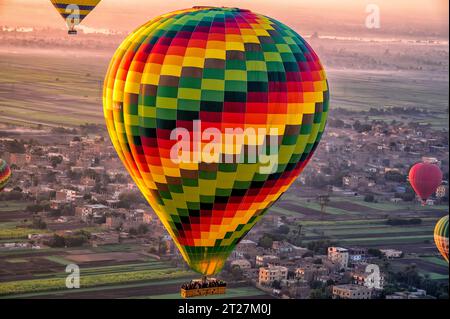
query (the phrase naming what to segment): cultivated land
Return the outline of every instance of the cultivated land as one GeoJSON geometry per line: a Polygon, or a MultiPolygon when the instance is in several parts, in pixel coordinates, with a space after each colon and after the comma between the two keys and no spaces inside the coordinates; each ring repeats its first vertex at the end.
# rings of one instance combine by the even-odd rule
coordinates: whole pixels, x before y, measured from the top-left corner
{"type": "MultiPolygon", "coordinates": [[[[405,122],[416,121],[428,123],[437,128],[448,128],[448,105],[447,101],[448,97],[447,89],[448,85],[448,76],[444,74],[428,73],[421,71],[400,71],[340,70],[331,69],[327,72],[330,83],[333,83],[331,89],[333,93],[332,97],[334,106],[355,111],[366,111],[369,105],[378,108],[395,106],[408,108],[413,107],[423,108],[429,111],[429,114],[422,116],[418,114],[408,114],[408,116],[399,116],[397,119],[405,122]]],[[[392,120],[392,116],[369,116],[368,120],[392,120]]]]}
{"type": "MultiPolygon", "coordinates": [[[[321,239],[327,239],[353,245],[380,246],[395,244],[399,243],[408,246],[427,243],[430,248],[434,248],[433,237],[433,229],[438,219],[448,211],[448,206],[440,205],[423,207],[419,204],[409,203],[393,203],[389,202],[371,203],[365,202],[360,196],[344,197],[332,196],[323,214],[320,207],[315,198],[304,198],[296,196],[290,189],[276,205],[269,212],[283,216],[298,217],[298,224],[302,225],[303,240],[306,242],[321,239]],[[406,219],[419,218],[423,221],[420,225],[406,226],[392,226],[387,224],[386,220],[392,218],[402,218],[406,219]],[[297,216],[297,210],[301,215],[297,216]]],[[[421,250],[414,249],[417,253],[421,250]]],[[[292,225],[293,229],[298,225],[292,225]]]]}
{"type": "MultiPolygon", "coordinates": [[[[104,245],[96,248],[22,250],[0,251],[0,298],[106,298],[179,298],[179,288],[182,283],[198,276],[189,270],[171,265],[168,261],[158,260],[145,254],[145,247],[137,244],[104,245]],[[69,290],[65,289],[65,266],[73,262],[80,266],[82,276],[81,289],[69,290]]],[[[343,245],[400,249],[406,253],[406,258],[391,262],[394,268],[415,264],[421,273],[435,280],[448,280],[448,266],[440,257],[434,245],[432,234],[435,223],[448,207],[426,207],[387,203],[369,204],[358,198],[332,197],[324,217],[320,212],[320,208],[313,199],[299,198],[287,194],[286,198],[279,202],[267,216],[274,214],[282,216],[282,212],[286,211],[288,216],[297,216],[303,226],[302,231],[304,242],[321,239],[329,239],[343,245]],[[422,224],[411,226],[391,226],[386,224],[386,217],[399,215],[410,218],[422,218],[422,224]],[[339,204],[340,210],[330,208],[335,204],[339,204]]],[[[13,202],[2,202],[2,214],[10,214],[10,219],[0,222],[0,233],[6,242],[16,237],[8,238],[7,231],[13,232],[22,222],[12,214],[20,212],[20,204],[13,202]]],[[[247,285],[231,285],[227,298],[268,298],[265,293],[247,285]]]]}
{"type": "Polygon", "coordinates": [[[30,53],[23,54],[5,53],[0,53],[0,103],[1,107],[0,114],[0,123],[6,123],[33,126],[41,125],[50,126],[65,126],[72,127],[87,123],[104,124],[101,102],[102,87],[103,79],[108,63],[106,59],[98,56],[80,56],[73,54],[65,55],[30,53]]]}
{"type": "MultiPolygon", "coordinates": [[[[199,276],[181,266],[175,267],[169,261],[159,260],[149,256],[144,246],[137,244],[104,245],[96,248],[20,249],[0,251],[0,298],[178,298],[181,283],[199,276]],[[81,289],[69,290],[65,288],[65,265],[76,262],[80,267],[82,276],[81,289]]],[[[332,197],[323,215],[312,191],[294,187],[269,211],[266,218],[276,215],[294,217],[298,220],[290,228],[295,229],[301,223],[304,243],[321,239],[328,239],[341,245],[400,249],[406,253],[405,258],[392,262],[393,267],[401,268],[415,263],[421,273],[435,280],[448,280],[448,264],[443,261],[433,243],[433,229],[436,221],[448,211],[448,206],[422,207],[414,204],[382,202],[369,204],[359,197],[332,197]],[[422,224],[410,226],[391,226],[385,223],[388,218],[421,218],[422,224]]],[[[14,51],[0,50],[0,124],[11,124],[31,128],[41,126],[60,127],[74,127],[88,123],[104,125],[101,100],[103,79],[111,52],[81,54],[74,52],[31,51],[22,49],[14,51]]],[[[427,122],[438,128],[448,128],[448,76],[442,71],[430,73],[405,67],[402,71],[371,70],[357,70],[344,67],[327,69],[331,85],[333,106],[356,111],[366,110],[368,105],[381,108],[385,106],[420,107],[432,111],[429,115],[411,114],[400,120],[427,122]],[[392,100],[395,96],[395,106],[392,100]]],[[[29,228],[26,221],[33,217],[24,208],[31,203],[4,201],[0,203],[0,243],[26,241],[28,234],[45,231],[29,228]]],[[[266,298],[270,297],[263,292],[247,285],[231,285],[226,298],[266,298]]],[[[58,231],[58,225],[50,225],[48,232],[58,231]]],[[[49,141],[59,136],[44,136],[49,141]]],[[[332,61],[328,61],[328,65],[337,65],[332,61]]]]}
{"type": "MultiPolygon", "coordinates": [[[[176,267],[168,261],[159,260],[149,256],[146,247],[136,244],[116,244],[92,248],[24,249],[0,250],[0,298],[150,298],[180,298],[179,289],[182,283],[198,277],[198,275],[183,266],[176,267]],[[81,289],[68,290],[65,285],[67,274],[65,270],[66,266],[73,263],[79,264],[81,275],[81,289]]],[[[0,214],[9,217],[0,221],[0,238],[2,243],[13,242],[19,242],[18,238],[26,238],[29,233],[43,233],[43,231],[23,227],[23,215],[32,216],[23,212],[27,203],[22,204],[12,201],[2,201],[0,214]]],[[[231,285],[226,298],[271,298],[267,294],[244,283],[231,285]]]]}
{"type": "Polygon", "coordinates": [[[393,203],[389,202],[373,203],[364,202],[361,197],[331,197],[324,214],[321,213],[320,206],[314,198],[303,198],[293,195],[291,190],[280,201],[270,210],[269,214],[276,214],[282,216],[298,217],[298,224],[291,225],[291,229],[295,229],[302,224],[302,242],[306,243],[317,240],[326,239],[346,247],[375,247],[381,249],[397,249],[405,252],[406,258],[391,261],[392,265],[400,267],[415,264],[423,275],[428,275],[431,279],[440,280],[448,280],[448,265],[441,257],[434,244],[433,233],[436,222],[449,211],[447,205],[423,207],[419,204],[393,203]],[[402,218],[406,219],[419,218],[423,221],[420,225],[413,225],[391,226],[385,222],[390,218],[402,218]],[[297,216],[295,212],[302,214],[297,216]]]}
{"type": "MultiPolygon", "coordinates": [[[[329,80],[333,108],[337,107],[355,111],[367,111],[368,107],[382,108],[392,106],[409,108],[415,107],[427,110],[429,114],[411,114],[397,118],[405,122],[414,121],[428,123],[438,128],[448,128],[448,94],[447,89],[449,81],[445,58],[448,54],[448,46],[436,45],[432,47],[432,55],[422,46],[413,44],[405,45],[394,43],[390,46],[393,53],[386,55],[384,51],[386,44],[366,44],[361,48],[361,43],[348,41],[334,41],[325,43],[321,40],[317,43],[312,42],[325,63],[329,80]],[[353,56],[353,51],[362,53],[353,56]]],[[[101,98],[103,81],[113,49],[109,48],[103,51],[75,50],[63,51],[57,48],[50,50],[0,48],[0,123],[5,123],[32,126],[42,125],[71,127],[89,123],[104,124],[101,98]]],[[[369,116],[369,120],[381,119],[392,120],[392,116],[369,116]]]]}

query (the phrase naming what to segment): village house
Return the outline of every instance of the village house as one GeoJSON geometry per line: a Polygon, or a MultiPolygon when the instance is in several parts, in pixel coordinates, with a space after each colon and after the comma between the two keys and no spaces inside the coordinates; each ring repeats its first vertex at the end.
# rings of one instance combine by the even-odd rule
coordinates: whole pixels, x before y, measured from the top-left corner
{"type": "Polygon", "coordinates": [[[109,207],[106,206],[101,204],[95,204],[91,205],[87,205],[79,206],[75,208],[75,216],[79,217],[83,222],[90,223],[98,223],[105,215],[109,210],[109,207]]]}
{"type": "Polygon", "coordinates": [[[332,291],[332,295],[333,299],[371,299],[372,295],[372,291],[369,289],[365,287],[351,284],[347,284],[343,285],[339,285],[333,286],[332,291]]]}
{"type": "Polygon", "coordinates": [[[115,232],[103,232],[99,233],[92,233],[91,235],[90,244],[94,247],[96,247],[102,245],[114,244],[118,244],[120,240],[119,233],[115,232]]]}
{"type": "Polygon", "coordinates": [[[245,259],[238,259],[230,262],[230,264],[231,268],[235,267],[239,267],[242,270],[250,269],[251,267],[251,262],[245,259]]]}
{"type": "Polygon", "coordinates": [[[261,267],[259,270],[259,279],[258,281],[260,285],[269,285],[273,283],[275,281],[279,281],[286,280],[287,278],[288,270],[286,267],[280,266],[270,266],[268,267],[261,267]]]}
{"type": "Polygon", "coordinates": [[[354,268],[351,272],[352,280],[352,284],[363,286],[368,288],[383,289],[384,283],[384,278],[383,274],[379,271],[379,267],[374,264],[370,264],[364,263],[356,266],[354,268]]]}
{"type": "Polygon", "coordinates": [[[347,249],[340,247],[329,247],[328,250],[328,259],[339,266],[342,269],[346,269],[348,266],[349,256],[349,252],[347,249]]]}
{"type": "Polygon", "coordinates": [[[280,257],[273,255],[257,255],[256,258],[256,266],[268,266],[269,264],[273,265],[277,265],[280,261],[280,257]]]}
{"type": "Polygon", "coordinates": [[[296,269],[295,272],[296,278],[304,280],[310,282],[315,280],[320,276],[324,276],[329,274],[329,270],[325,267],[321,265],[310,264],[306,264],[296,269]]]}

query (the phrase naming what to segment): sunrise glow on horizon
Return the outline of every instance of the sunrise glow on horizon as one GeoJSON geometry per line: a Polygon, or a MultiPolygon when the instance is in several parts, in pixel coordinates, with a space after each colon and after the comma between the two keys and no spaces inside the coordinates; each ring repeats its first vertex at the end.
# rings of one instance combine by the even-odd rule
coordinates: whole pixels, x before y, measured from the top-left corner
{"type": "MultiPolygon", "coordinates": [[[[448,14],[449,2],[444,0],[420,1],[398,0],[394,1],[382,0],[375,1],[361,0],[345,0],[341,1],[325,0],[319,0],[312,3],[303,0],[295,1],[281,0],[277,1],[277,6],[273,7],[273,0],[240,1],[232,0],[209,1],[201,0],[181,0],[174,2],[128,0],[125,6],[123,1],[115,0],[103,0],[83,24],[90,27],[124,31],[130,31],[139,25],[160,14],[197,5],[206,5],[247,8],[253,11],[272,16],[290,25],[303,30],[334,31],[339,32],[340,27],[355,28],[361,27],[367,14],[365,10],[367,5],[372,3],[378,5],[380,9],[382,22],[385,30],[409,27],[412,31],[417,27],[426,26],[434,32],[444,35],[448,34],[448,14]]],[[[3,0],[0,4],[0,20],[2,25],[32,27],[62,27],[60,18],[48,0],[3,0]]]]}

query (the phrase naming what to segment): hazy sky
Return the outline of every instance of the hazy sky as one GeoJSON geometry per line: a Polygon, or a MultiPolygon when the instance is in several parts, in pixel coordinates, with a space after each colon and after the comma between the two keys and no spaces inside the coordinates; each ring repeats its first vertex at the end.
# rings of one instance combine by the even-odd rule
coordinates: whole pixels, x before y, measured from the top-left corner
{"type": "MultiPolygon", "coordinates": [[[[298,29],[307,31],[316,30],[323,33],[337,33],[341,30],[364,29],[364,22],[367,15],[365,11],[366,5],[371,3],[379,5],[381,16],[381,32],[403,29],[403,32],[410,33],[427,28],[437,33],[447,35],[448,26],[449,0],[443,0],[277,0],[143,0],[102,0],[96,9],[85,20],[83,24],[90,27],[111,29],[125,31],[130,31],[151,18],[162,13],[178,9],[191,7],[195,5],[209,5],[247,8],[259,13],[271,16],[298,29]]],[[[42,27],[64,27],[64,23],[51,4],[49,0],[0,0],[0,25],[42,27]]]]}

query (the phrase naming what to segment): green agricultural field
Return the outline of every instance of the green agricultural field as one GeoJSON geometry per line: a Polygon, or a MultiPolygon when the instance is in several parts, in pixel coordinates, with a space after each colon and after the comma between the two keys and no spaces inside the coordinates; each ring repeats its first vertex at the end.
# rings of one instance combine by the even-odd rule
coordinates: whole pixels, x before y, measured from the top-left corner
{"type": "Polygon", "coordinates": [[[103,245],[98,247],[92,248],[93,251],[98,252],[120,252],[131,251],[136,249],[136,246],[131,244],[115,244],[113,245],[103,245]]]}
{"type": "Polygon", "coordinates": [[[0,54],[0,103],[2,107],[0,114],[0,122],[7,123],[14,121],[35,126],[39,124],[53,126],[76,126],[87,123],[103,124],[102,103],[102,86],[104,73],[107,67],[108,59],[104,57],[71,56],[70,58],[53,55],[47,56],[37,54],[21,55],[10,55],[0,54]],[[15,95],[15,99],[8,98],[15,95]]]}
{"type": "Polygon", "coordinates": [[[16,227],[21,224],[17,222],[2,222],[4,223],[0,223],[0,230],[5,229],[11,229],[16,227]]]}
{"type": "Polygon", "coordinates": [[[345,198],[341,197],[332,197],[331,200],[334,201],[347,202],[351,202],[363,206],[374,209],[380,210],[385,212],[389,212],[396,211],[402,209],[409,209],[412,211],[437,210],[448,211],[449,207],[445,205],[440,205],[428,206],[424,207],[419,204],[415,203],[402,202],[400,203],[384,202],[372,203],[366,202],[358,198],[346,197],[345,198]]]}
{"type": "Polygon", "coordinates": [[[0,229],[0,240],[13,239],[22,239],[27,238],[29,234],[42,233],[51,233],[49,232],[51,231],[38,229],[24,228],[18,227],[20,228],[14,228],[0,229]]]}
{"type": "Polygon", "coordinates": [[[448,274],[441,274],[433,272],[426,272],[424,271],[420,273],[425,276],[426,274],[430,280],[447,280],[448,282],[449,276],[448,274]]]}
{"type": "MultiPolygon", "coordinates": [[[[331,89],[334,106],[348,109],[356,111],[367,111],[369,107],[375,107],[379,108],[385,106],[410,107],[416,107],[425,108],[433,112],[424,117],[413,114],[408,115],[409,119],[414,121],[427,122],[438,128],[448,128],[448,77],[443,78],[437,77],[433,79],[426,77],[424,78],[422,73],[413,71],[409,72],[396,72],[345,70],[333,70],[328,73],[329,81],[332,85],[331,89]],[[395,102],[391,99],[395,96],[395,102]]],[[[392,121],[392,115],[389,115],[383,120],[392,121]]]]}
{"type": "MultiPolygon", "coordinates": [[[[28,242],[28,239],[27,238],[23,238],[21,239],[14,239],[14,241],[15,243],[28,242]]],[[[10,243],[11,241],[11,239],[0,239],[0,244],[5,243],[10,243]]],[[[6,252],[2,252],[3,255],[6,252]]]]}
{"type": "MultiPolygon", "coordinates": [[[[83,276],[92,275],[97,275],[126,273],[139,271],[154,270],[162,270],[170,268],[174,268],[168,264],[164,262],[156,261],[148,261],[150,262],[119,265],[86,268],[80,265],[80,271],[83,276]]],[[[68,273],[62,272],[58,273],[52,273],[51,276],[54,277],[66,277],[68,273]]],[[[47,274],[35,274],[34,277],[39,278],[50,276],[47,274]]],[[[64,257],[61,261],[65,260],[67,260],[64,257]]],[[[68,259],[68,263],[72,263],[68,259]]],[[[56,260],[51,260],[55,262],[56,260]]]]}
{"type": "MultiPolygon", "coordinates": [[[[32,255],[40,255],[47,252],[49,256],[50,255],[53,255],[58,252],[64,252],[68,250],[69,249],[63,248],[46,248],[36,249],[26,248],[28,249],[12,250],[2,251],[1,254],[2,257],[13,256],[32,255]]],[[[27,241],[29,240],[21,239],[15,239],[14,242],[22,242],[27,241]]],[[[11,240],[4,240],[4,242],[11,242],[11,240]]]]}
{"type": "Polygon", "coordinates": [[[28,260],[19,258],[14,258],[16,259],[6,259],[6,262],[13,264],[26,263],[28,262],[28,260]]]}
{"type": "Polygon", "coordinates": [[[105,230],[101,227],[99,226],[93,226],[91,227],[86,227],[78,229],[79,231],[83,231],[91,233],[100,232],[101,232],[105,230]]]}
{"type": "Polygon", "coordinates": [[[68,294],[88,293],[91,292],[99,293],[104,292],[113,291],[117,289],[130,289],[142,287],[148,287],[162,285],[180,284],[180,285],[188,280],[193,276],[188,276],[186,277],[182,277],[175,279],[158,280],[154,280],[146,282],[128,283],[116,285],[111,285],[95,287],[85,288],[82,287],[78,289],[64,290],[54,292],[52,291],[35,292],[31,293],[8,295],[10,296],[0,296],[0,299],[22,298],[43,297],[47,296],[51,294],[61,296],[68,294]]]}
{"type": "Polygon", "coordinates": [[[374,243],[377,239],[384,243],[387,242],[387,238],[393,238],[396,243],[413,240],[419,242],[425,240],[421,237],[426,235],[425,239],[431,238],[433,233],[435,218],[422,218],[422,225],[408,226],[393,226],[387,225],[385,219],[351,220],[329,222],[327,221],[312,221],[300,222],[303,227],[303,239],[307,242],[319,236],[325,238],[336,240],[340,242],[359,243],[374,243]],[[410,239],[402,239],[406,236],[410,236],[410,239]],[[356,236],[358,238],[348,238],[356,236]]]}
{"type": "Polygon", "coordinates": [[[288,225],[291,231],[298,229],[298,225],[302,225],[302,234],[304,239],[308,239],[308,237],[314,237],[318,235],[330,235],[335,233],[338,234],[351,234],[355,231],[359,231],[364,234],[370,233],[372,231],[376,232],[380,229],[384,229],[388,227],[384,221],[368,223],[368,221],[357,221],[353,222],[353,224],[351,220],[347,221],[337,221],[333,223],[328,222],[324,221],[303,221],[293,225],[288,225]]]}
{"type": "Polygon", "coordinates": [[[431,256],[429,257],[420,257],[420,259],[424,260],[431,263],[441,266],[448,267],[448,264],[443,258],[431,256]]]}
{"type": "Polygon", "coordinates": [[[28,205],[29,204],[28,202],[16,201],[0,201],[0,213],[3,212],[11,212],[24,210],[28,205]]]}
{"type": "Polygon", "coordinates": [[[343,230],[344,231],[346,230],[351,231],[355,229],[376,229],[388,226],[384,223],[377,223],[369,224],[363,223],[359,223],[357,224],[333,225],[322,225],[324,226],[317,225],[311,226],[307,226],[303,229],[311,229],[323,231],[343,230]]]}
{"type": "Polygon", "coordinates": [[[427,233],[432,234],[433,230],[432,227],[403,227],[405,228],[397,227],[371,228],[367,228],[363,227],[334,230],[324,230],[325,235],[334,236],[357,235],[374,235],[395,234],[412,233],[416,234],[421,233],[427,233]]]}
{"type": "Polygon", "coordinates": [[[356,244],[360,245],[367,244],[406,244],[423,242],[428,239],[429,241],[433,240],[433,235],[420,235],[418,236],[397,236],[375,237],[371,238],[363,237],[359,238],[343,239],[339,239],[339,243],[356,244]]]}
{"type": "Polygon", "coordinates": [[[63,257],[59,256],[48,256],[44,258],[46,259],[64,266],[74,263],[68,260],[63,257]]]}
{"type": "MultiPolygon", "coordinates": [[[[138,271],[107,274],[91,275],[85,275],[80,277],[80,284],[82,288],[97,287],[107,285],[113,285],[143,281],[160,280],[173,279],[191,276],[192,272],[173,268],[169,269],[160,270],[138,271]]],[[[51,277],[53,278],[26,280],[7,282],[2,282],[0,289],[0,296],[5,296],[9,295],[64,290],[66,289],[65,282],[65,278],[51,277]]]]}
{"type": "MultiPolygon", "coordinates": [[[[111,53],[102,56],[96,55],[64,56],[53,54],[38,54],[31,52],[19,55],[0,53],[0,104],[3,108],[0,112],[0,122],[9,123],[13,122],[34,125],[63,125],[72,126],[87,123],[103,124],[102,103],[102,84],[111,53]]],[[[422,107],[433,111],[425,117],[411,113],[405,121],[413,121],[427,122],[436,127],[448,128],[447,95],[448,78],[424,78],[422,72],[391,72],[348,70],[329,70],[328,74],[331,87],[334,106],[357,111],[365,111],[370,107],[398,106],[405,107],[422,107]],[[395,102],[391,99],[395,95],[395,102]]],[[[378,116],[369,118],[392,119],[392,114],[385,118],[378,116]]]]}
{"type": "MultiPolygon", "coordinates": [[[[296,211],[302,212],[302,208],[307,208],[317,210],[319,215],[321,211],[321,206],[317,203],[312,201],[310,202],[303,201],[299,200],[285,200],[282,202],[286,202],[296,207],[296,211]]],[[[336,208],[328,206],[324,209],[326,214],[337,215],[358,215],[358,213],[356,212],[351,212],[337,208],[336,208]]]]}
{"type": "Polygon", "coordinates": [[[282,215],[300,217],[298,218],[304,217],[304,215],[298,212],[294,212],[277,206],[273,206],[269,209],[269,213],[274,212],[282,215]]]}
{"type": "Polygon", "coordinates": [[[300,222],[301,225],[306,226],[329,226],[333,227],[335,226],[362,225],[378,225],[386,223],[386,219],[356,219],[354,220],[349,220],[327,221],[304,221],[300,222]]]}

